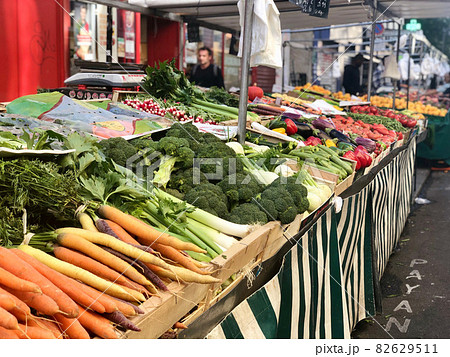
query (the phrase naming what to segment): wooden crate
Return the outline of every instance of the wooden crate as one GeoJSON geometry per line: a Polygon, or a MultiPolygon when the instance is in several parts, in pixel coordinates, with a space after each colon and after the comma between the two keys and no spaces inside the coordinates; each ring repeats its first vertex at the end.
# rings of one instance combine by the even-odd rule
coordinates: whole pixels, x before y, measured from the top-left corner
{"type": "Polygon", "coordinates": [[[113,93],[111,101],[114,103],[120,102],[128,95],[136,95],[141,94],[145,95],[146,93],[142,91],[134,91],[118,90],[114,90],[113,93]]]}
{"type": "Polygon", "coordinates": [[[355,172],[354,171],[351,175],[347,176],[347,178],[338,184],[335,189],[335,193],[337,196],[339,195],[347,189],[353,182],[355,176],[355,172]]]}
{"type": "Polygon", "coordinates": [[[200,302],[205,298],[211,286],[207,284],[197,284],[193,283],[185,285],[174,282],[168,285],[170,292],[160,292],[160,296],[153,296],[142,304],[140,308],[144,310],[145,314],[139,315],[129,319],[142,330],[138,332],[128,330],[119,337],[125,339],[154,339],[159,337],[170,328],[200,302]]]}
{"type": "Polygon", "coordinates": [[[331,173],[311,166],[306,163],[302,166],[302,169],[304,169],[311,174],[311,176],[315,179],[319,179],[334,183],[336,186],[339,177],[337,174],[331,173]]]}

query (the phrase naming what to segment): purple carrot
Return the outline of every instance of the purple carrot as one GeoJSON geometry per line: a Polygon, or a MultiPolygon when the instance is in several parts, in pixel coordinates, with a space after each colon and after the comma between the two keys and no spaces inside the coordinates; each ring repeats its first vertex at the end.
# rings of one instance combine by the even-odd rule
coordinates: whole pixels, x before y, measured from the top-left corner
{"type": "Polygon", "coordinates": [[[121,312],[116,310],[117,311],[115,311],[111,313],[104,313],[101,315],[105,317],[109,320],[115,323],[121,327],[128,330],[137,331],[141,331],[141,329],[139,328],[134,324],[121,312]]]}
{"type": "Polygon", "coordinates": [[[124,303],[131,306],[132,308],[133,306],[133,308],[137,314],[144,314],[145,312],[140,308],[132,303],[128,301],[126,301],[116,297],[113,298],[116,299],[122,302],[123,303],[124,303]]]}
{"type": "Polygon", "coordinates": [[[127,256],[108,247],[101,246],[102,248],[112,254],[125,261],[136,268],[141,270],[143,275],[159,288],[164,291],[168,291],[167,287],[161,279],[154,273],[141,261],[130,258],[127,256]]]}
{"type": "Polygon", "coordinates": [[[112,236],[120,240],[120,239],[117,235],[110,227],[107,222],[103,219],[98,219],[95,221],[95,225],[97,229],[101,232],[112,236]]]}

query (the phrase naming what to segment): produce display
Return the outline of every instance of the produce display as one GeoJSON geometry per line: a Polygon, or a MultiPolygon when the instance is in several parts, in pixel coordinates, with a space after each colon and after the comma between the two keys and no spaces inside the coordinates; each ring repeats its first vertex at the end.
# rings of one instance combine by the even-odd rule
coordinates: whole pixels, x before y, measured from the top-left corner
{"type": "MultiPolygon", "coordinates": [[[[213,134],[217,124],[237,120],[238,97],[218,88],[203,91],[193,85],[171,63],[163,62],[157,67],[148,67],[142,94],[125,98],[119,108],[141,115],[152,114],[170,119],[171,126],[149,135],[103,138],[80,132],[59,130],[65,124],[62,120],[46,130],[35,125],[38,119],[13,120],[9,117],[0,117],[0,147],[14,152],[13,156],[0,155],[0,338],[119,338],[129,331],[140,332],[139,315],[145,314],[148,304],[157,307],[162,296],[175,296],[182,287],[202,283],[217,294],[235,280],[237,271],[220,271],[212,262],[226,258],[229,249],[270,222],[278,222],[286,227],[320,210],[340,187],[349,187],[357,173],[371,168],[376,157],[403,138],[418,122],[404,114],[369,106],[357,106],[328,115],[311,108],[311,100],[322,99],[335,107],[339,101],[319,85],[295,89],[308,95],[299,99],[285,94],[266,94],[254,84],[249,89],[246,142],[242,145],[233,139],[223,140],[213,134]],[[260,125],[266,132],[260,132],[252,124],[260,125]]],[[[176,331],[187,327],[180,321],[170,321],[171,328],[164,336],[175,337],[176,331]]]]}
{"type": "MultiPolygon", "coordinates": [[[[406,98],[401,97],[396,99],[395,103],[396,109],[401,110],[406,109],[419,113],[437,116],[445,116],[447,113],[447,109],[436,107],[437,103],[429,104],[431,103],[426,103],[426,100],[422,101],[416,101],[410,100],[407,108],[407,102],[406,98]]],[[[378,107],[388,108],[392,108],[393,104],[393,100],[391,97],[375,96],[371,96],[371,104],[378,107]]],[[[367,100],[367,95],[360,98],[363,100],[367,100]]]]}

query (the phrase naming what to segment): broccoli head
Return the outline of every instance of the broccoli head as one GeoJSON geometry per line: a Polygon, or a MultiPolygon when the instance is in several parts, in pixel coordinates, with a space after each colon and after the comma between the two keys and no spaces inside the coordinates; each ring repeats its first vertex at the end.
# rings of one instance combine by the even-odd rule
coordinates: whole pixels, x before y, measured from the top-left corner
{"type": "Polygon", "coordinates": [[[209,133],[202,133],[201,140],[202,142],[206,143],[217,142],[221,142],[221,141],[218,137],[213,134],[209,133]]]}
{"type": "Polygon", "coordinates": [[[203,183],[193,188],[187,192],[184,199],[189,203],[197,207],[215,215],[219,217],[224,218],[228,215],[228,204],[226,195],[222,192],[221,188],[213,184],[209,183],[203,183]]]}
{"type": "Polygon", "coordinates": [[[261,192],[262,186],[256,180],[253,176],[241,173],[235,173],[227,176],[221,181],[217,184],[222,190],[228,198],[229,202],[232,206],[238,203],[242,203],[249,202],[261,192]]]}
{"type": "Polygon", "coordinates": [[[260,209],[258,205],[251,203],[244,203],[233,208],[227,218],[231,222],[239,224],[264,224],[268,222],[267,215],[260,209]]]}
{"type": "Polygon", "coordinates": [[[258,197],[258,202],[265,211],[270,214],[268,219],[276,219],[280,220],[282,224],[286,224],[292,222],[295,218],[297,214],[298,209],[292,197],[286,187],[281,185],[268,185],[264,190],[258,197]]]}
{"type": "Polygon", "coordinates": [[[128,142],[128,141],[121,137],[113,137],[115,138],[110,138],[99,142],[102,151],[106,157],[111,159],[119,165],[126,166],[127,160],[138,152],[138,149],[128,142]]]}
{"type": "Polygon", "coordinates": [[[256,201],[261,210],[266,213],[267,216],[269,221],[276,220],[278,216],[278,212],[274,205],[273,201],[268,199],[262,198],[256,201]]]}
{"type": "Polygon", "coordinates": [[[288,177],[281,177],[272,182],[268,187],[276,187],[280,186],[284,187],[288,191],[294,202],[297,207],[297,213],[302,213],[306,211],[309,206],[309,202],[307,198],[308,193],[306,187],[298,181],[296,176],[292,176],[288,177]]]}
{"type": "Polygon", "coordinates": [[[182,193],[186,193],[195,186],[203,183],[207,183],[208,181],[204,173],[198,172],[191,167],[186,170],[180,170],[182,169],[176,171],[172,174],[167,187],[178,190],[182,193]]]}
{"type": "Polygon", "coordinates": [[[182,138],[169,137],[165,137],[158,141],[157,151],[161,152],[164,156],[161,158],[158,170],[156,172],[153,181],[157,185],[165,187],[169,181],[173,171],[182,168],[192,167],[195,154],[189,147],[188,141],[182,138]]]}
{"type": "Polygon", "coordinates": [[[145,136],[143,136],[130,140],[129,143],[133,145],[136,149],[141,150],[150,149],[148,148],[155,150],[156,148],[157,142],[152,140],[149,134],[145,136]]]}
{"type": "Polygon", "coordinates": [[[174,123],[171,127],[166,134],[166,137],[182,138],[188,141],[190,147],[193,151],[197,151],[202,141],[202,133],[198,131],[197,127],[191,123],[187,123],[183,124],[179,123],[174,123]]]}
{"type": "MultiPolygon", "coordinates": [[[[220,171],[221,167],[223,175],[230,175],[230,174],[243,172],[243,165],[241,161],[236,159],[236,155],[233,149],[220,141],[218,142],[210,142],[200,145],[198,150],[196,153],[196,158],[201,159],[211,159],[203,162],[199,161],[201,171],[205,173],[213,174],[220,171]]],[[[219,181],[217,180],[211,179],[211,181],[219,181]]]]}

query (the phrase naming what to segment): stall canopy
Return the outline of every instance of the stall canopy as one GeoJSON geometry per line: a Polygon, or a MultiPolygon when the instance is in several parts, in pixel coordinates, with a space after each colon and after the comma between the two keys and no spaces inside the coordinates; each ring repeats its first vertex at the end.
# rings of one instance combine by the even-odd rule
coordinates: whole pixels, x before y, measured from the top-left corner
{"type": "MultiPolygon", "coordinates": [[[[238,1],[222,0],[129,0],[130,4],[142,6],[156,11],[161,14],[170,14],[178,16],[180,20],[190,23],[196,23],[200,25],[228,32],[236,32],[240,31],[238,10],[236,5],[238,1]]],[[[282,29],[296,29],[368,21],[370,17],[370,9],[373,4],[373,0],[330,0],[330,6],[328,18],[319,18],[304,14],[298,6],[287,0],[274,0],[279,11],[282,29]]],[[[377,12],[384,14],[378,19],[395,18],[428,18],[439,17],[450,13],[450,1],[436,0],[377,0],[377,12]]]]}

